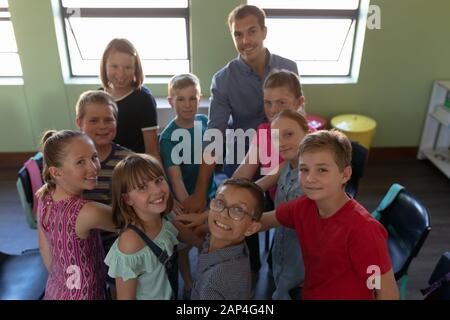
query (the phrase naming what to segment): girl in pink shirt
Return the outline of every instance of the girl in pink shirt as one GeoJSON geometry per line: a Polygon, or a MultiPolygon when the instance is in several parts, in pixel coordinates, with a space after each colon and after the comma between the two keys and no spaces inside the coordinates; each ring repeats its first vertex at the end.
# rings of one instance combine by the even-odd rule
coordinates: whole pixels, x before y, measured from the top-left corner
{"type": "Polygon", "coordinates": [[[44,299],[60,300],[104,299],[105,271],[103,262],[104,254],[98,229],[115,231],[112,219],[110,207],[99,203],[83,200],[81,196],[84,189],[90,190],[95,188],[100,167],[97,152],[91,139],[83,133],[69,130],[58,131],[50,131],[43,135],[43,158],[44,162],[43,175],[44,185],[38,190],[37,195],[39,199],[38,210],[38,224],[39,244],[41,255],[49,273],[44,299]]]}

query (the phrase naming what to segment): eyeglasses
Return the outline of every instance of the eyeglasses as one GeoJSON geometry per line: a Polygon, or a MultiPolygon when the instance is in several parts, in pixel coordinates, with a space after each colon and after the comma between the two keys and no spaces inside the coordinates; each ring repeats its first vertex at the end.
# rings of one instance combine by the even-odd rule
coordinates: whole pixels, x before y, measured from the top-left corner
{"type": "Polygon", "coordinates": [[[238,206],[232,206],[228,207],[226,206],[224,201],[223,200],[215,198],[211,200],[210,205],[210,209],[216,212],[221,213],[226,209],[227,209],[227,213],[230,218],[236,221],[240,221],[241,220],[247,215],[254,221],[255,217],[240,207],[238,206]]]}

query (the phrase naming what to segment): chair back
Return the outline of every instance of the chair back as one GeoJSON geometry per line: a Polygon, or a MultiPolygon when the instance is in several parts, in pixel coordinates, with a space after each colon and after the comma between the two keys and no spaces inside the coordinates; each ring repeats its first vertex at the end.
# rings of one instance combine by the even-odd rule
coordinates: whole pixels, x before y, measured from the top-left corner
{"type": "Polygon", "coordinates": [[[37,222],[36,217],[33,213],[32,209],[32,201],[29,201],[26,194],[27,192],[30,188],[26,188],[22,182],[22,178],[18,178],[16,182],[16,187],[22,207],[23,210],[26,216],[27,222],[30,228],[35,229],[37,228],[37,222]]]}
{"type": "Polygon", "coordinates": [[[354,198],[356,197],[359,184],[359,180],[362,178],[367,160],[368,154],[368,150],[357,142],[351,140],[352,148],[352,163],[351,161],[352,169],[352,175],[346,186],[346,192],[354,198]]]}
{"type": "Polygon", "coordinates": [[[388,247],[393,266],[394,273],[397,280],[406,274],[412,259],[416,257],[426,238],[431,228],[430,218],[427,209],[413,196],[403,189],[399,192],[395,198],[384,210],[380,211],[380,222],[387,230],[389,235],[388,240],[388,247]]]}

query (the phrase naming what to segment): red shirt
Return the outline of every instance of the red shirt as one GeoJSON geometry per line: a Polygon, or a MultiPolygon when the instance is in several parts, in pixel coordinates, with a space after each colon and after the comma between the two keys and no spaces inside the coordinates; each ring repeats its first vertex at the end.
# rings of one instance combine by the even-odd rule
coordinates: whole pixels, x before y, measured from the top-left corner
{"type": "Polygon", "coordinates": [[[387,233],[383,226],[370,215],[366,209],[355,200],[350,200],[332,216],[328,218],[320,218],[316,202],[304,196],[279,206],[276,211],[276,218],[284,226],[296,229],[302,250],[305,266],[305,280],[302,295],[304,299],[374,299],[373,290],[369,289],[367,285],[368,278],[374,275],[374,271],[368,271],[368,267],[374,265],[380,267],[380,275],[384,274],[392,268],[387,245],[387,233]]]}

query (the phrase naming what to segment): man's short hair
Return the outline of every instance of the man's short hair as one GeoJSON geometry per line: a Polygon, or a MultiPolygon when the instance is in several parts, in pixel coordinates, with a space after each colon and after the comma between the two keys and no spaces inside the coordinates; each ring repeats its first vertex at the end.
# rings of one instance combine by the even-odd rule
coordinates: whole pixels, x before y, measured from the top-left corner
{"type": "Polygon", "coordinates": [[[252,15],[256,17],[258,22],[258,23],[262,29],[265,28],[265,20],[266,16],[264,11],[256,6],[243,4],[233,9],[228,16],[228,25],[231,31],[232,25],[235,21],[236,20],[242,19],[248,16],[252,15]]]}

